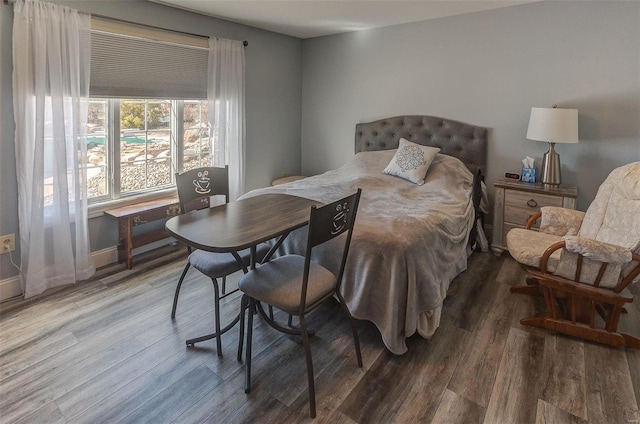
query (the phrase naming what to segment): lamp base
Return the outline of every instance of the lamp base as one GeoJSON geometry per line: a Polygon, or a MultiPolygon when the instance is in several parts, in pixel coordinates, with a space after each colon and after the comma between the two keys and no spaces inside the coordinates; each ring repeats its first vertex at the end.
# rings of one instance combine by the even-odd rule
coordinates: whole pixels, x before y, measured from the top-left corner
{"type": "Polygon", "coordinates": [[[559,155],[554,148],[555,143],[549,142],[549,150],[543,155],[542,166],[542,171],[541,182],[545,185],[549,185],[556,186],[561,183],[561,171],[559,155]]]}

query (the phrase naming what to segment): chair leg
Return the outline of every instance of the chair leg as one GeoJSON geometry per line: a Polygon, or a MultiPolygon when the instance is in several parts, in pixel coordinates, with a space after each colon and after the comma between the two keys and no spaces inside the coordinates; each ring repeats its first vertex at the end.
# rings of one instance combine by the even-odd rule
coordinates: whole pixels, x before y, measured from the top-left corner
{"type": "Polygon", "coordinates": [[[314,419],[316,416],[315,391],[315,387],[313,366],[311,353],[308,333],[307,332],[305,318],[304,314],[299,317],[299,318],[305,356],[307,366],[308,384],[309,395],[310,411],[310,416],[314,419]]]}
{"type": "Polygon", "coordinates": [[[359,338],[355,322],[351,314],[342,295],[338,291],[337,295],[341,306],[344,312],[347,317],[351,327],[355,346],[358,366],[359,368],[363,368],[359,338]]]}
{"type": "Polygon", "coordinates": [[[219,304],[220,296],[219,289],[217,281],[215,278],[212,278],[212,282],[214,287],[214,307],[215,319],[216,341],[217,353],[220,358],[222,355],[221,333],[220,318],[220,302],[219,304]]]}
{"type": "Polygon", "coordinates": [[[253,318],[255,305],[255,301],[249,297],[248,302],[248,318],[247,339],[246,350],[245,373],[245,393],[248,394],[251,392],[251,358],[252,338],[253,318]]]}
{"type": "Polygon", "coordinates": [[[182,273],[175,291],[173,304],[171,316],[172,319],[175,319],[175,316],[176,312],[179,293],[185,277],[190,267],[190,263],[188,261],[182,273]]]}
{"type": "Polygon", "coordinates": [[[625,346],[628,347],[640,350],[640,338],[635,337],[627,334],[621,333],[621,335],[623,338],[625,342],[625,346]]]}
{"type": "Polygon", "coordinates": [[[222,279],[222,290],[221,292],[223,295],[226,294],[226,276],[223,276],[222,279]]]}
{"type": "Polygon", "coordinates": [[[527,285],[539,285],[539,281],[537,278],[529,276],[528,275],[525,279],[527,285]]]}
{"type": "Polygon", "coordinates": [[[241,298],[240,315],[240,326],[237,357],[238,362],[242,362],[242,354],[244,338],[244,321],[245,315],[247,308],[247,296],[243,294],[241,298]]]}

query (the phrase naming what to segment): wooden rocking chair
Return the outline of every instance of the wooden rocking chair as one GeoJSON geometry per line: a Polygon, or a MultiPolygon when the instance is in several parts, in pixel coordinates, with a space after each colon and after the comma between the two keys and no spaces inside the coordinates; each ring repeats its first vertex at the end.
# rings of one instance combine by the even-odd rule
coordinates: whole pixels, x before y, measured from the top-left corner
{"type": "Polygon", "coordinates": [[[640,279],[640,161],[615,169],[600,187],[596,196],[586,213],[557,207],[544,207],[529,219],[525,229],[512,229],[507,236],[508,251],[527,273],[527,286],[512,287],[510,292],[544,296],[547,310],[547,316],[523,318],[520,324],[538,327],[565,334],[614,346],[640,349],[640,338],[631,335],[619,333],[617,327],[625,304],[633,301],[633,296],[627,286],[640,279]],[[530,228],[541,217],[540,232],[535,232],[530,228]],[[598,327],[596,312],[604,319],[604,327],[598,327]]]}

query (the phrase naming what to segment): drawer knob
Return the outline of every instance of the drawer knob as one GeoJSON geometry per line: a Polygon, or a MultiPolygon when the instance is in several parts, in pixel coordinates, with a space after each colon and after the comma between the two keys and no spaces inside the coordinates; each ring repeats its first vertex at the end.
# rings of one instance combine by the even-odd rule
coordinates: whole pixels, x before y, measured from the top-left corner
{"type": "Polygon", "coordinates": [[[527,201],[527,204],[528,206],[533,208],[538,206],[538,203],[533,199],[531,199],[527,201]]]}

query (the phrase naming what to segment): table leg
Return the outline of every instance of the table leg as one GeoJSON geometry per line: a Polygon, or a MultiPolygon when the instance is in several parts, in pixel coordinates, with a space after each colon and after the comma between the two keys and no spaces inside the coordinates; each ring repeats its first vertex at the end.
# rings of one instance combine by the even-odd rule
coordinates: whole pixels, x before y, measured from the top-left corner
{"type": "Polygon", "coordinates": [[[252,245],[250,248],[250,269],[253,270],[256,268],[256,245],[252,245]]]}
{"type": "Polygon", "coordinates": [[[238,314],[233,321],[226,326],[220,330],[219,334],[215,332],[207,335],[187,340],[186,345],[190,347],[193,347],[195,343],[196,343],[212,339],[220,336],[228,331],[236,325],[240,319],[240,314],[238,314]]]}
{"type": "MultiPolygon", "coordinates": [[[[203,336],[187,340],[185,345],[192,347],[196,343],[212,339],[218,337],[226,332],[232,328],[240,319],[241,310],[239,315],[235,317],[233,321],[224,328],[220,330],[220,333],[216,332],[203,336]]],[[[257,261],[256,254],[256,245],[252,245],[250,248],[250,270],[255,270],[257,261]]],[[[269,304],[269,321],[273,322],[274,316],[273,311],[273,307],[269,304]]],[[[277,250],[277,248],[288,234],[288,233],[279,239],[275,247],[277,250]]],[[[308,334],[312,335],[314,331],[310,330],[308,334]]],[[[236,260],[240,260],[238,255],[236,260]]],[[[254,313],[258,313],[255,310],[254,313]]],[[[230,294],[234,292],[228,293],[230,294]]],[[[246,267],[245,270],[246,273],[246,267]]]]}
{"type": "MultiPolygon", "coordinates": [[[[252,245],[250,249],[250,269],[253,270],[256,268],[256,245],[252,245]]],[[[272,321],[274,319],[274,315],[273,308],[270,304],[269,307],[269,316],[272,321]]]]}

